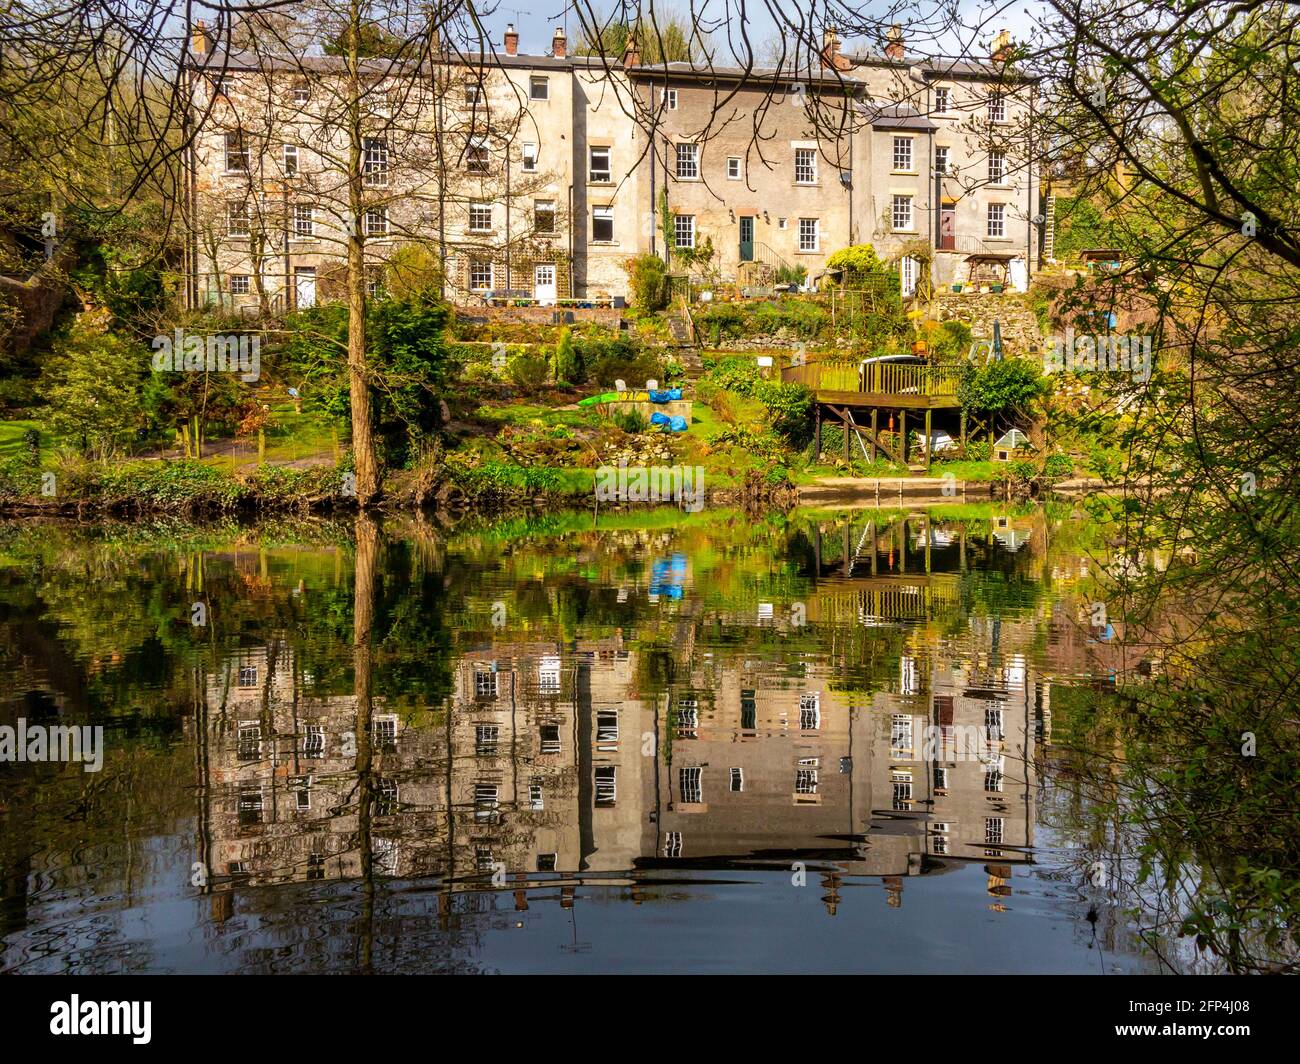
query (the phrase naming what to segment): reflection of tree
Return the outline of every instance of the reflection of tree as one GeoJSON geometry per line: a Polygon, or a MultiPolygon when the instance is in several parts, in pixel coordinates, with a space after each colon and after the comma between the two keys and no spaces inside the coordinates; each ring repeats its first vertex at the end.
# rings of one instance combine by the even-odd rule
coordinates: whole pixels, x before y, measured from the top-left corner
{"type": "Polygon", "coordinates": [[[356,763],[358,794],[358,844],[360,848],[363,900],[359,931],[360,970],[367,975],[372,972],[375,893],[372,825],[375,787],[373,772],[372,717],[372,668],[374,612],[374,587],[379,541],[378,529],[374,521],[362,511],[356,520],[356,550],[354,576],[354,617],[353,640],[354,693],[356,701],[356,763]]]}

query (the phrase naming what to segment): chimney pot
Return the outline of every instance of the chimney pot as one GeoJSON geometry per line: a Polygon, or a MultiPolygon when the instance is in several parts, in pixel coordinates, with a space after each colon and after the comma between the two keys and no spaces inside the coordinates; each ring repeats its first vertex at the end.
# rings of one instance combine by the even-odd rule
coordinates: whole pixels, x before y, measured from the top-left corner
{"type": "Polygon", "coordinates": [[[508,24],[504,36],[504,46],[507,55],[513,56],[518,54],[518,46],[519,36],[513,23],[508,24]]]}
{"type": "Polygon", "coordinates": [[[625,45],[622,58],[622,63],[625,68],[632,67],[639,65],[640,58],[638,45],[635,32],[629,32],[625,45]]]}
{"type": "Polygon", "coordinates": [[[566,48],[567,42],[563,27],[557,27],[553,35],[552,48],[552,55],[557,58],[564,58],[566,55],[566,48]]]}
{"type": "Polygon", "coordinates": [[[849,70],[851,63],[840,54],[841,43],[838,37],[837,27],[829,26],[824,29],[823,36],[823,45],[821,53],[821,63],[824,68],[832,68],[842,71],[849,70]]]}
{"type": "Polygon", "coordinates": [[[899,24],[895,24],[890,27],[887,36],[887,43],[885,49],[886,56],[894,60],[903,60],[905,53],[905,40],[902,28],[899,24]]]}
{"type": "Polygon", "coordinates": [[[206,28],[205,21],[201,19],[196,22],[193,30],[190,48],[191,54],[206,55],[211,51],[212,39],[206,28]]]}
{"type": "Polygon", "coordinates": [[[992,46],[991,59],[996,62],[1006,62],[1010,60],[1015,49],[1009,31],[1004,28],[997,35],[992,46]]]}

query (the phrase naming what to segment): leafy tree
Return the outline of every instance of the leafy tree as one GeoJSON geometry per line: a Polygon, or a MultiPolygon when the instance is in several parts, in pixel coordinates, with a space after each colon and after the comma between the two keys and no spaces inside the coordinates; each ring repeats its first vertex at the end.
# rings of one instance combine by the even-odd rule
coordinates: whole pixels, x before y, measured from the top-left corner
{"type": "Polygon", "coordinates": [[[566,327],[560,330],[552,360],[552,375],[556,384],[564,386],[577,382],[580,372],[579,362],[570,330],[566,327]]]}
{"type": "Polygon", "coordinates": [[[1046,386],[1039,365],[1026,359],[1006,359],[980,367],[967,362],[957,391],[963,410],[981,417],[999,417],[1012,420],[1023,420],[1028,417],[1031,404],[1044,393],[1046,386]]]}

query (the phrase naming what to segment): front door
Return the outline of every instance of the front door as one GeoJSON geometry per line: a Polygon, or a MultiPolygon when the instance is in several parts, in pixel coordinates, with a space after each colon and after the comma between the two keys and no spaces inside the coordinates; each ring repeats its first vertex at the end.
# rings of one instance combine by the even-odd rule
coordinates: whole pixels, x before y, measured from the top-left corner
{"type": "Polygon", "coordinates": [[[297,309],[306,309],[314,306],[316,301],[316,271],[314,267],[295,267],[295,304],[297,309]]]}
{"type": "Polygon", "coordinates": [[[944,202],[941,206],[940,219],[939,250],[955,250],[955,217],[956,209],[955,204],[944,202]]]}
{"type": "Polygon", "coordinates": [[[553,263],[535,266],[534,287],[534,298],[539,305],[554,305],[557,297],[556,267],[553,263]]]}
{"type": "Polygon", "coordinates": [[[739,220],[740,239],[739,258],[741,262],[748,262],[753,261],[754,251],[754,218],[750,216],[742,216],[739,220]]]}

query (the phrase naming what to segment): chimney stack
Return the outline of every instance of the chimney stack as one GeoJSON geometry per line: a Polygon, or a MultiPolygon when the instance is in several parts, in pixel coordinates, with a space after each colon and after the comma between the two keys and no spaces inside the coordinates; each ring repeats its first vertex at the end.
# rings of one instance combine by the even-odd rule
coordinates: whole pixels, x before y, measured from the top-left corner
{"type": "Polygon", "coordinates": [[[889,28],[885,50],[886,56],[892,60],[901,61],[905,54],[905,42],[902,27],[898,24],[894,24],[889,28]]]}
{"type": "Polygon", "coordinates": [[[557,27],[553,35],[552,48],[552,56],[556,58],[564,58],[566,55],[566,47],[567,43],[565,34],[562,27],[557,27]]]}
{"type": "Polygon", "coordinates": [[[841,43],[835,26],[829,26],[824,29],[823,36],[823,46],[821,52],[821,63],[824,68],[831,68],[842,71],[850,69],[851,63],[840,54],[841,43]]]}
{"type": "Polygon", "coordinates": [[[514,56],[518,54],[518,46],[519,36],[513,23],[508,24],[504,36],[504,45],[506,54],[510,56],[514,56]]]}
{"type": "Polygon", "coordinates": [[[206,28],[205,21],[201,19],[196,22],[193,30],[190,48],[191,53],[197,55],[206,55],[210,53],[212,45],[212,39],[206,28]]]}
{"type": "Polygon", "coordinates": [[[995,62],[1006,62],[1010,60],[1014,51],[1012,40],[1008,30],[1004,28],[997,35],[992,46],[991,59],[995,62]]]}
{"type": "Polygon", "coordinates": [[[638,66],[640,61],[639,48],[636,37],[635,31],[630,31],[626,40],[622,57],[623,66],[627,68],[638,66]]]}

